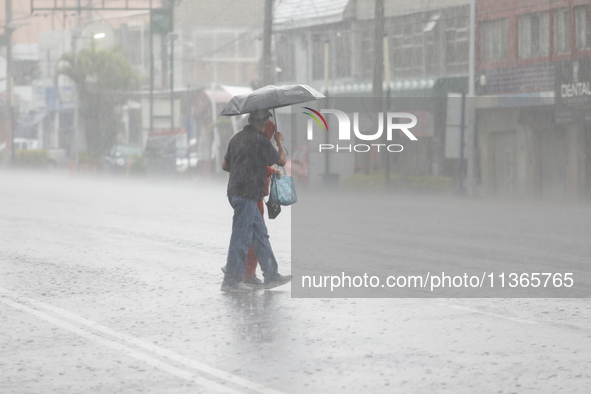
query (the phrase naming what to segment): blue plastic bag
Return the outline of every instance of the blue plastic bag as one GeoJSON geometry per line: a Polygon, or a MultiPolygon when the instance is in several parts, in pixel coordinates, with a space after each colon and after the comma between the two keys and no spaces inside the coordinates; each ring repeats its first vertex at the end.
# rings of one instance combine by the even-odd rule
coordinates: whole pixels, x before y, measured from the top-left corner
{"type": "Polygon", "coordinates": [[[271,182],[269,198],[269,203],[276,203],[280,205],[287,206],[291,205],[297,202],[297,196],[294,182],[292,177],[287,175],[286,174],[284,167],[280,167],[283,169],[283,173],[279,179],[275,174],[271,176],[271,182]]]}

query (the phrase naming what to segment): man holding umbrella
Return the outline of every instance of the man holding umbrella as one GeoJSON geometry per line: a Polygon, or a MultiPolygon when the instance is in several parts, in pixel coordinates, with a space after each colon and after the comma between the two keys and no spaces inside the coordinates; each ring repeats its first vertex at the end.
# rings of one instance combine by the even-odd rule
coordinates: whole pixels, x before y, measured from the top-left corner
{"type": "Polygon", "coordinates": [[[263,198],[264,192],[266,167],[275,164],[284,166],[286,162],[286,155],[283,145],[283,135],[277,131],[274,137],[278,146],[277,151],[263,132],[270,114],[269,110],[324,98],[325,96],[307,85],[298,84],[277,86],[269,85],[256,90],[248,94],[234,96],[219,115],[228,116],[250,113],[249,124],[230,140],[222,168],[230,173],[228,185],[228,198],[234,210],[232,233],[221,291],[230,292],[244,292],[254,290],[242,281],[248,249],[251,244],[262,268],[264,279],[264,288],[269,289],[287,283],[292,279],[291,275],[284,276],[277,273],[277,264],[270,244],[266,226],[257,206],[257,201],[263,198]]]}
{"type": "Polygon", "coordinates": [[[268,119],[271,115],[267,109],[251,111],[249,118],[249,124],[231,139],[221,167],[230,173],[227,191],[229,201],[234,210],[233,223],[224,279],[221,286],[221,291],[228,292],[249,292],[255,290],[241,281],[243,277],[248,249],[252,245],[260,264],[263,273],[265,290],[288,283],[292,279],[291,275],[281,275],[277,272],[278,266],[270,244],[267,229],[256,203],[263,198],[267,166],[275,164],[282,166],[286,164],[286,155],[283,145],[283,135],[277,131],[274,136],[279,150],[275,149],[267,137],[263,134],[268,119]]]}

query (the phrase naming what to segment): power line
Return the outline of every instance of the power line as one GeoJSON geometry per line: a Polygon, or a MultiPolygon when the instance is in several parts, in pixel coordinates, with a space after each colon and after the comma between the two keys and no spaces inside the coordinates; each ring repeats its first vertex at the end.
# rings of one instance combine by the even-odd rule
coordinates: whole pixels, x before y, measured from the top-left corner
{"type": "MultiPolygon", "coordinates": [[[[253,33],[256,29],[252,28],[251,29],[251,30],[246,31],[233,40],[230,41],[220,47],[217,48],[203,54],[201,54],[196,58],[203,58],[212,54],[214,54],[222,51],[226,49],[237,42],[242,39],[249,34],[253,33]]],[[[248,45],[257,39],[257,37],[256,36],[251,38],[251,40],[247,42],[248,45]]]]}

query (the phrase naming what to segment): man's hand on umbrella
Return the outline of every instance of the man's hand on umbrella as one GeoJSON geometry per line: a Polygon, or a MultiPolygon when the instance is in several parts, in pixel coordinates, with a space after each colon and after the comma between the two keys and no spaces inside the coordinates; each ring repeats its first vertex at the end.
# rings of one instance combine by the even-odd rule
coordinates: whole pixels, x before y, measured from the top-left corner
{"type": "Polygon", "coordinates": [[[284,138],[283,134],[277,131],[274,135],[274,138],[277,144],[279,144],[283,142],[284,138]]]}
{"type": "Polygon", "coordinates": [[[283,146],[283,142],[284,138],[282,133],[278,132],[276,132],[274,136],[275,140],[277,144],[279,155],[280,153],[280,158],[275,164],[279,165],[280,166],[285,166],[286,162],[286,152],[283,146]]]}

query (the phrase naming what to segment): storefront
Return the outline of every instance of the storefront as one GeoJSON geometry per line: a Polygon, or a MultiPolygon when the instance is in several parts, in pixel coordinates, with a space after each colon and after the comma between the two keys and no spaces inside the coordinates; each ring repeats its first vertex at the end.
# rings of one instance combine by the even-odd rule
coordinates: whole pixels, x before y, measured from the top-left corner
{"type": "Polygon", "coordinates": [[[591,58],[581,58],[557,63],[556,68],[555,93],[555,105],[554,118],[556,134],[564,134],[565,165],[565,187],[570,196],[585,199],[591,197],[591,58]]]}
{"type": "Polygon", "coordinates": [[[481,97],[477,97],[477,119],[476,123],[477,139],[478,190],[480,195],[504,198],[534,198],[549,201],[577,200],[591,197],[591,58],[582,58],[554,63],[554,90],[549,91],[481,97]]]}
{"type": "MultiPolygon", "coordinates": [[[[510,198],[544,198],[544,188],[560,191],[559,187],[551,186],[565,177],[550,175],[561,172],[557,170],[543,172],[544,159],[552,157],[544,154],[544,146],[552,142],[546,141],[546,136],[552,136],[554,127],[552,118],[553,100],[551,92],[518,95],[477,98],[477,118],[476,122],[477,142],[477,176],[478,194],[487,197],[510,198]]],[[[560,146],[560,141],[554,143],[560,146]]]]}

